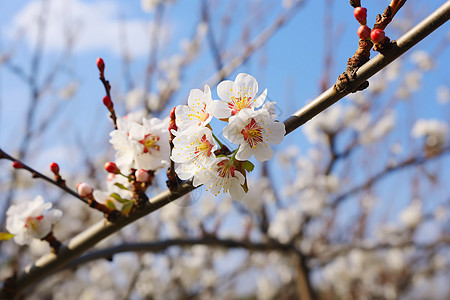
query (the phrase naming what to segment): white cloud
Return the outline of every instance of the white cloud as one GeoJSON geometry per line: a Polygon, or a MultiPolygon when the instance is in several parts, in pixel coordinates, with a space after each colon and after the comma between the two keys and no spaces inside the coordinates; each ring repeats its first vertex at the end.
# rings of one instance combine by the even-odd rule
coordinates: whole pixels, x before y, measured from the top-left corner
{"type": "MultiPolygon", "coordinates": [[[[25,6],[12,19],[12,23],[5,31],[5,35],[13,39],[21,31],[26,42],[31,46],[35,46],[38,36],[38,21],[43,12],[47,24],[45,39],[46,50],[53,51],[62,51],[67,43],[68,32],[75,33],[75,52],[96,51],[110,51],[114,54],[120,54],[123,41],[119,32],[125,28],[126,32],[127,47],[133,57],[142,55],[148,52],[150,42],[151,22],[141,19],[121,19],[121,10],[123,10],[118,1],[93,1],[87,2],[80,0],[53,0],[51,1],[32,1],[25,6]]],[[[167,36],[167,32],[161,36],[167,36]]],[[[128,5],[132,5],[131,1],[128,5]]]]}

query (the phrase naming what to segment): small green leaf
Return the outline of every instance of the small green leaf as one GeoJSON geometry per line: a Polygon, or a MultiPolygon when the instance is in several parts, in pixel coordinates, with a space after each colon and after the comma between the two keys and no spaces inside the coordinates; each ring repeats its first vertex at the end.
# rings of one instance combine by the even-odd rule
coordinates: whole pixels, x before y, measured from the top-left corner
{"type": "Polygon", "coordinates": [[[9,233],[5,232],[0,232],[0,241],[5,241],[9,240],[14,237],[14,234],[9,233]]]}
{"type": "Polygon", "coordinates": [[[132,201],[128,201],[128,203],[125,203],[122,207],[121,212],[126,215],[128,215],[132,208],[134,204],[132,201]]]}
{"type": "Polygon", "coordinates": [[[114,203],[111,199],[107,199],[106,202],[106,206],[111,209],[115,210],[116,208],[115,204],[114,203]]]}
{"type": "Polygon", "coordinates": [[[123,185],[124,184],[118,183],[117,182],[113,184],[123,190],[130,190],[123,185]]]}
{"type": "Polygon", "coordinates": [[[245,161],[244,163],[243,161],[243,166],[246,171],[248,172],[252,172],[254,169],[254,164],[249,161],[245,161]]]}
{"type": "Polygon", "coordinates": [[[120,203],[123,203],[121,204],[129,202],[131,200],[123,199],[119,194],[115,193],[109,194],[111,195],[109,196],[113,198],[120,203]]]}
{"type": "Polygon", "coordinates": [[[247,193],[249,189],[248,188],[247,181],[246,179],[243,185],[241,185],[243,188],[245,192],[246,193],[247,193]]]}

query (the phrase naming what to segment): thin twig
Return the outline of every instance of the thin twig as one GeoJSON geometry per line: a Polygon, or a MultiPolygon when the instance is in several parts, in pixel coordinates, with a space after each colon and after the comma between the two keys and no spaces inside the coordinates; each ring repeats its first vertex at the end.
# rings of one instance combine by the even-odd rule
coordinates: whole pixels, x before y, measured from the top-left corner
{"type": "Polygon", "coordinates": [[[73,190],[69,188],[65,185],[58,183],[58,181],[54,180],[43,174],[37,171],[24,163],[18,159],[13,157],[5,152],[0,148],[0,159],[7,159],[13,162],[16,161],[20,162],[21,166],[21,169],[24,169],[30,172],[33,178],[40,178],[54,185],[75,197],[85,203],[88,203],[84,198],[80,197],[78,193],[73,190]]]}

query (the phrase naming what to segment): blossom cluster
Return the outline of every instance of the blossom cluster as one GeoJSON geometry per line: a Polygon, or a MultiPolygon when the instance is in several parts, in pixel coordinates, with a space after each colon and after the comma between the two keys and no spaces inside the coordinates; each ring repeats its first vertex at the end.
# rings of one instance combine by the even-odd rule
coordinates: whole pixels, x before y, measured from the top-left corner
{"type": "Polygon", "coordinates": [[[252,171],[253,165],[248,161],[253,156],[260,162],[269,160],[273,154],[273,150],[269,146],[281,143],[285,133],[284,123],[276,121],[274,102],[264,102],[267,94],[267,90],[258,96],[258,84],[255,78],[248,74],[242,73],[237,75],[235,81],[225,80],[218,85],[217,92],[220,100],[213,100],[209,86],[205,85],[204,90],[195,89],[191,90],[188,100],[188,105],[178,105],[175,110],[177,130],[172,130],[174,147],[170,159],[178,164],[175,171],[180,179],[185,180],[193,179],[193,186],[205,185],[215,196],[222,191],[229,192],[235,200],[241,200],[247,191],[246,172],[252,171]],[[237,145],[237,149],[231,154],[214,133],[210,123],[213,117],[228,123],[223,129],[223,136],[232,143],[237,145]]]}

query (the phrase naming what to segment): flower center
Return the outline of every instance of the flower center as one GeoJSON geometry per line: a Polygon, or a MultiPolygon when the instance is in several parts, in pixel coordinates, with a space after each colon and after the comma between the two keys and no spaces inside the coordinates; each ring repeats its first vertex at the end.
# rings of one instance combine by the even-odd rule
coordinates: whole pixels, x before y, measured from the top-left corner
{"type": "Polygon", "coordinates": [[[150,134],[146,134],[148,135],[145,135],[144,139],[140,140],[139,143],[143,144],[144,148],[143,152],[146,153],[151,153],[151,149],[159,151],[160,149],[159,145],[157,145],[157,143],[160,139],[160,137],[158,136],[154,136],[150,134]]]}
{"type": "Polygon", "coordinates": [[[209,115],[209,114],[206,110],[206,104],[204,104],[198,109],[193,108],[194,113],[188,114],[189,118],[192,119],[192,117],[196,118],[200,121],[197,125],[201,126],[201,123],[208,119],[209,115]]]}
{"type": "Polygon", "coordinates": [[[241,133],[244,137],[244,141],[248,143],[252,149],[256,147],[257,144],[263,142],[262,130],[263,128],[252,118],[249,124],[248,124],[242,129],[241,133]]]}
{"type": "Polygon", "coordinates": [[[233,109],[232,110],[232,115],[234,115],[241,110],[245,108],[250,108],[251,106],[251,101],[252,97],[247,97],[247,96],[246,92],[243,97],[239,97],[237,98],[233,96],[231,98],[231,102],[228,103],[229,108],[233,109]]]}
{"type": "Polygon", "coordinates": [[[37,227],[36,223],[39,221],[41,221],[43,219],[43,215],[39,215],[41,216],[33,217],[27,217],[26,220],[24,227],[27,228],[30,226],[32,230],[36,231],[37,227]]]}
{"type": "Polygon", "coordinates": [[[208,158],[211,154],[211,150],[213,147],[213,146],[207,139],[206,135],[204,134],[201,139],[199,145],[196,147],[195,154],[202,154],[207,156],[208,158]]]}
{"type": "Polygon", "coordinates": [[[236,169],[237,168],[233,165],[229,163],[229,160],[223,160],[217,164],[219,167],[217,171],[219,176],[223,178],[229,177],[228,176],[230,173],[233,178],[235,174],[234,173],[236,169]]]}

